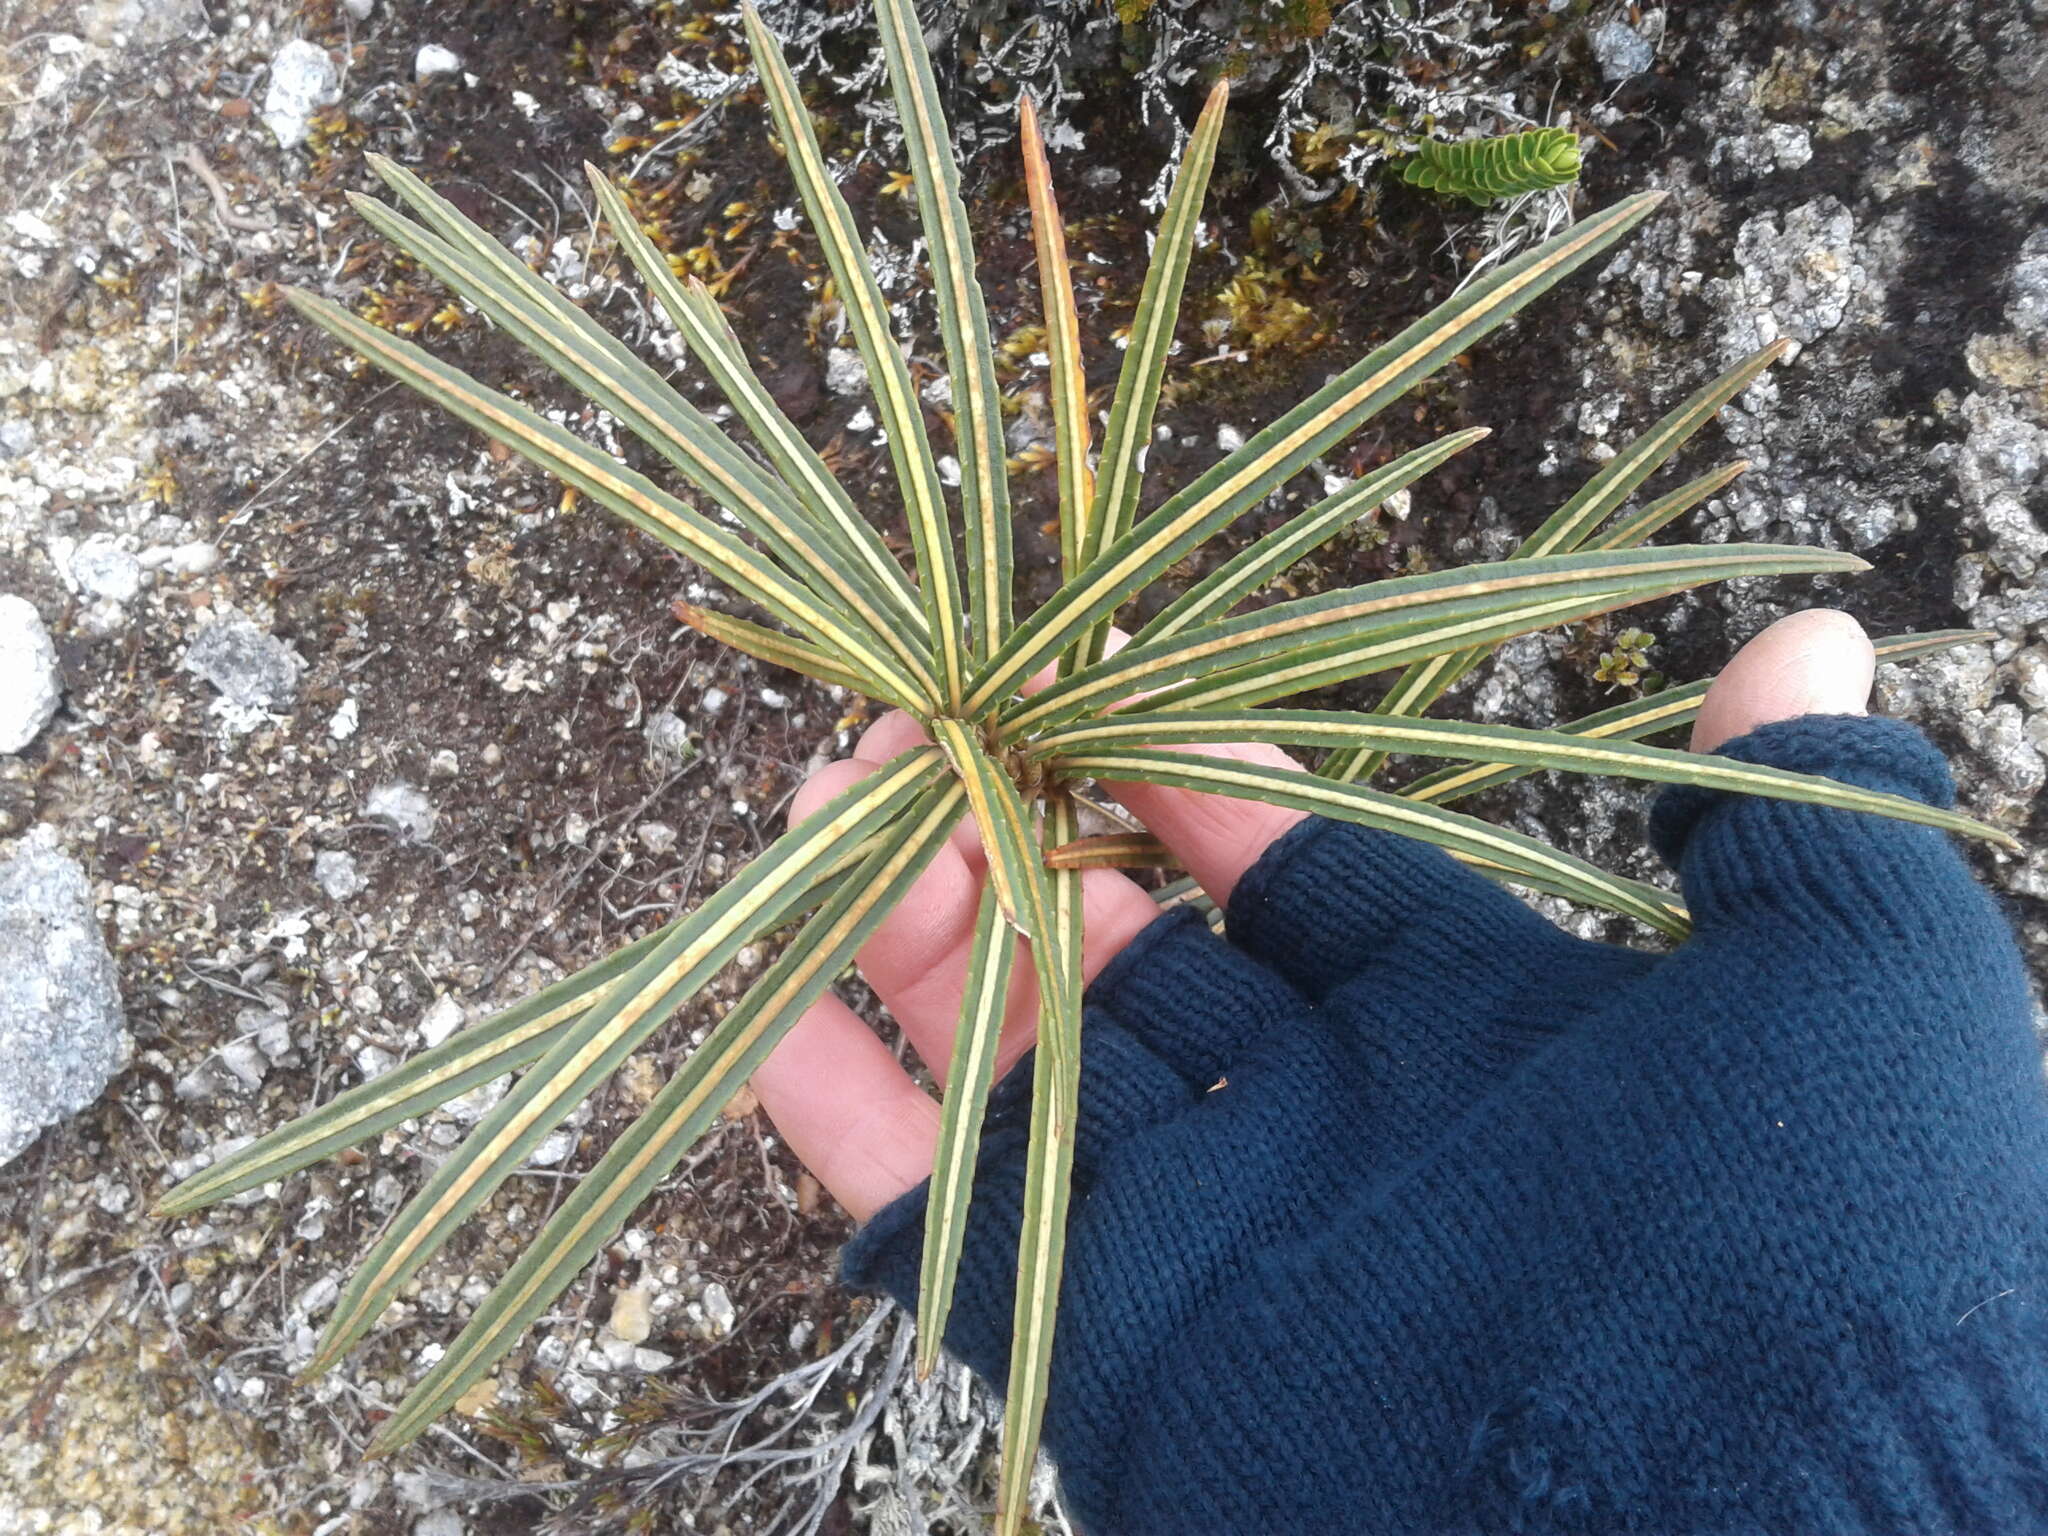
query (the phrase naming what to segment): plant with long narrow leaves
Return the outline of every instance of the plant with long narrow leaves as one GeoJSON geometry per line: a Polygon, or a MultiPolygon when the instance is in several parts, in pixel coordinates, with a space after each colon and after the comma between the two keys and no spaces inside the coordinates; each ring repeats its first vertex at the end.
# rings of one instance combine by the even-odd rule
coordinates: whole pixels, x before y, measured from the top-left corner
{"type": "MultiPolygon", "coordinates": [[[[1651,546],[1647,540],[1742,472],[1734,463],[1629,510],[1629,502],[1685,442],[1780,355],[1769,347],[1712,380],[1610,461],[1503,561],[1370,582],[1239,611],[1268,583],[1486,434],[1458,431],[1399,455],[1221,560],[1111,649],[1111,626],[1139,594],[1383,410],[1622,238],[1659,200],[1639,195],[1596,213],[1457,293],[1170,495],[1146,497],[1145,461],[1225,115],[1226,87],[1212,90],[1174,177],[1095,456],[1081,328],[1043,142],[1027,100],[1020,138],[1041,290],[1058,474],[1061,585],[1036,612],[1014,616],[1002,400],[948,132],[911,0],[880,0],[879,21],[928,251],[951,392],[960,517],[949,507],[912,367],[777,40],[747,12],[762,92],[869,377],[895,469],[900,506],[863,510],[761,383],[710,292],[674,276],[625,189],[590,173],[610,233],[755,445],[752,453],[416,176],[383,159],[374,164],[411,213],[361,198],[363,216],[618,422],[724,516],[723,524],[547,416],[320,298],[293,293],[299,310],[370,361],[545,469],[721,583],[757,617],[679,604],[676,617],[738,651],[912,712],[932,739],[807,817],[715,893],[661,929],[190,1177],[161,1206],[178,1214],[280,1178],[509,1072],[519,1078],[391,1223],[339,1300],[308,1369],[324,1369],[365,1336],[412,1276],[563,1120],[748,943],[801,924],[794,939],[589,1172],[377,1436],[379,1452],[414,1438],[492,1368],[686,1154],[785,1031],[822,993],[964,815],[980,830],[991,876],[978,914],[933,1171],[922,1280],[920,1368],[938,1357],[973,1194],[972,1167],[1021,938],[1041,999],[998,1522],[1019,1529],[1048,1388],[1079,1097],[1082,869],[1172,865],[1142,828],[1082,837],[1078,803],[1090,780],[1160,784],[1302,808],[1431,842],[1499,880],[1624,914],[1677,938],[1687,919],[1673,893],[1603,872],[1573,855],[1449,808],[1456,798],[1541,768],[1703,786],[1839,807],[2000,840],[1967,818],[1849,785],[1641,743],[1692,718],[1706,685],[1678,689],[1547,731],[1421,718],[1423,711],[1502,640],[1736,576],[1848,574],[1864,563],[1838,551],[1761,545],[1651,546]],[[1259,707],[1303,690],[1404,668],[1373,712],[1259,707]],[[1247,765],[1169,748],[1249,739],[1325,751],[1319,771],[1247,765]],[[1393,792],[1364,783],[1393,752],[1448,765],[1393,792]],[[915,578],[884,537],[901,514],[915,578]]],[[[1965,639],[1945,633],[1884,643],[1900,659],[1965,639]]]]}

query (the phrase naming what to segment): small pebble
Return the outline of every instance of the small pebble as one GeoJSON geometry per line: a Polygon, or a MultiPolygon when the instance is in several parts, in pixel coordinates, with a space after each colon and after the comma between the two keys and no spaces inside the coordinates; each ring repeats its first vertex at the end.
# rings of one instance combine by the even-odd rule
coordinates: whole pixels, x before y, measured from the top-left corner
{"type": "Polygon", "coordinates": [[[344,901],[359,893],[366,883],[353,856],[344,850],[322,850],[316,854],[313,867],[314,881],[331,900],[344,901]]]}
{"type": "Polygon", "coordinates": [[[635,1286],[618,1292],[614,1299],[609,1322],[610,1329],[615,1337],[630,1344],[637,1345],[644,1343],[652,1331],[652,1314],[648,1292],[642,1287],[635,1286]]]}
{"type": "Polygon", "coordinates": [[[427,44],[417,49],[414,64],[416,78],[422,80],[436,76],[458,72],[462,66],[461,57],[451,50],[439,44],[427,44]]]}

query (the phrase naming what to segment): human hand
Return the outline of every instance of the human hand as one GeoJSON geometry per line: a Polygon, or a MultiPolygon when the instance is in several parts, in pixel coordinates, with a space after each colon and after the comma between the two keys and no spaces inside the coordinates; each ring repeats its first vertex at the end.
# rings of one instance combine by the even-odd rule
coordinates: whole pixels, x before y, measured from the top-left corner
{"type": "MultiPolygon", "coordinates": [[[[1135,785],[1120,795],[1228,908],[1227,942],[1187,912],[1156,919],[1148,897],[1113,874],[1089,875],[1079,1136],[1045,1433],[1073,1516],[1095,1536],[1240,1532],[2000,1532],[2048,1528],[2048,1317],[2036,1296],[2048,1259],[2048,1118],[2024,972],[2005,925],[1944,834],[1822,807],[1677,789],[1660,797],[1652,832],[1682,877],[1695,935],[1666,957],[1572,939],[1439,850],[1348,825],[1135,785]]],[[[832,1003],[807,1015],[754,1082],[797,1153],[866,1225],[846,1252],[848,1280],[914,1302],[936,1107],[851,1012],[832,1003]]],[[[1703,705],[1694,745],[1945,804],[1948,775],[1924,737],[1894,722],[1858,720],[1873,672],[1869,643],[1841,614],[1786,619],[1743,649],[1703,705]]],[[[997,1083],[985,1127],[947,1347],[998,1387],[1006,1372],[1030,1072],[997,1083]]],[[[964,833],[860,959],[925,1060],[946,1062],[981,868],[964,833]]],[[[892,717],[808,791],[828,794],[914,741],[915,725],[892,717]]],[[[1029,1048],[1029,980],[1013,995],[1002,1065],[1029,1048]]]]}
{"type": "MultiPolygon", "coordinates": [[[[788,1033],[751,1081],[760,1101],[799,1158],[850,1213],[862,1221],[928,1177],[940,1124],[938,1108],[852,1010],[829,993],[788,1033]]],[[[859,955],[860,971],[941,1083],[957,1027],[971,938],[987,864],[971,821],[966,820],[859,955]]],[[[1707,752],[1759,725],[1804,714],[1862,713],[1871,687],[1875,663],[1869,642],[1852,617],[1815,609],[1780,620],[1745,646],[1709,692],[1693,729],[1692,749],[1707,752]]],[[[1142,784],[1112,786],[1121,802],[1162,840],[1219,905],[1226,905],[1241,875],[1304,814],[1265,804],[1142,784]]],[[[1148,893],[1118,871],[1085,872],[1083,975],[1090,981],[1161,914],[1148,893]]],[[[927,737],[913,717],[893,710],[864,732],[851,757],[823,767],[800,788],[788,812],[792,824],[927,737]]],[[[1038,987],[1030,965],[1018,964],[996,1069],[999,1079],[1034,1042],[1038,987]]],[[[1251,745],[1194,749],[1242,760],[1298,767],[1280,748],[1251,745]]]]}

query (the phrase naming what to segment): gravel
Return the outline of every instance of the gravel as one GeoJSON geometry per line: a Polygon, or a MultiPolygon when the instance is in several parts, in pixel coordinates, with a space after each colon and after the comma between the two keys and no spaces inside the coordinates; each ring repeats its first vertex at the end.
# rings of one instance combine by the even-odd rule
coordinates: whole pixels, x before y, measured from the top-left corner
{"type": "Polygon", "coordinates": [[[30,1146],[43,1129],[92,1103],[115,1073],[125,1068],[131,1052],[113,960],[97,924],[86,872],[62,848],[55,829],[41,825],[16,842],[0,870],[0,1165],[30,1146]]]}

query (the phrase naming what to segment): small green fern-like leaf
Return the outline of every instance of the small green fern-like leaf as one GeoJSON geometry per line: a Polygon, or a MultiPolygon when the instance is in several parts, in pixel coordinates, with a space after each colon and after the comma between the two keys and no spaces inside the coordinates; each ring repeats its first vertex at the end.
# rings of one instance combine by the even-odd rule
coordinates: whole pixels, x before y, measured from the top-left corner
{"type": "Polygon", "coordinates": [[[1403,167],[1402,180],[1448,196],[1464,198],[1483,207],[1497,199],[1570,184],[1577,179],[1581,163],[1578,137],[1567,129],[1551,127],[1488,138],[1449,142],[1425,140],[1403,167]]]}

